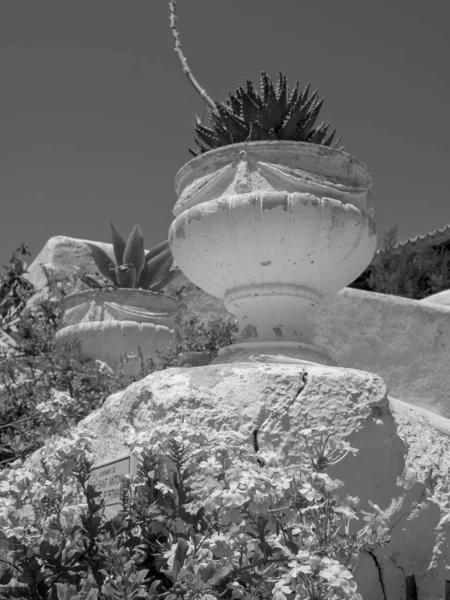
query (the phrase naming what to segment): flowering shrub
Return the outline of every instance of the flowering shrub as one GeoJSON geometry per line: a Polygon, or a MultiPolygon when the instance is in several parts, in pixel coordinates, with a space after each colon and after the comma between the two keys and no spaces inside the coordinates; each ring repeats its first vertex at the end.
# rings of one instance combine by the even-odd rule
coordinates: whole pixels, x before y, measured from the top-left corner
{"type": "Polygon", "coordinates": [[[373,514],[358,511],[356,498],[338,499],[338,485],[323,472],[326,457],[335,462],[354,450],[340,440],[332,442],[324,430],[308,429],[304,433],[311,460],[309,465],[284,466],[281,458],[272,448],[258,451],[238,432],[223,429],[218,431],[188,418],[157,423],[152,432],[138,433],[128,443],[138,458],[138,473],[123,480],[120,512],[110,520],[105,517],[102,497],[89,482],[93,459],[92,441],[82,429],[66,438],[53,437],[41,452],[41,464],[32,468],[18,461],[0,475],[0,541],[3,569],[0,584],[0,597],[54,600],[136,599],[159,600],[193,599],[198,600],[228,599],[319,600],[360,600],[352,574],[358,554],[373,550],[387,540],[385,515],[375,505],[373,514]],[[315,447],[323,456],[319,460],[315,447]]]}

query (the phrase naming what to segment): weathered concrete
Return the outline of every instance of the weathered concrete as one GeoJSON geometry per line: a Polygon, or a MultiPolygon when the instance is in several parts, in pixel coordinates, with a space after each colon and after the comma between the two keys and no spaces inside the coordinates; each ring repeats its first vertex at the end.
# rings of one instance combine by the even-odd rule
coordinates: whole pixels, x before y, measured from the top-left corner
{"type": "MultiPolygon", "coordinates": [[[[315,343],[325,348],[333,359],[343,366],[365,370],[380,375],[388,386],[391,395],[407,402],[421,406],[446,416],[450,416],[450,308],[446,306],[346,288],[324,303],[319,310],[315,319],[316,329],[315,343]]],[[[88,248],[82,240],[58,236],[49,240],[41,252],[29,268],[29,278],[38,288],[46,283],[39,262],[54,264],[57,277],[71,276],[74,267],[79,266],[82,272],[93,275],[96,270],[88,248]]],[[[179,298],[187,307],[188,314],[203,321],[207,321],[219,315],[229,315],[219,300],[203,292],[180,274],[167,288],[167,292],[179,298]]],[[[95,242],[112,256],[112,245],[95,242]]]]}
{"type": "Polygon", "coordinates": [[[397,600],[404,597],[404,573],[416,574],[421,600],[436,600],[442,597],[446,578],[450,578],[447,560],[450,543],[450,506],[448,472],[450,465],[450,421],[397,401],[388,399],[385,385],[379,377],[358,371],[341,368],[286,365],[234,363],[185,369],[171,369],[155,373],[108,398],[102,408],[87,417],[81,424],[97,434],[96,451],[99,462],[127,453],[127,438],[137,432],[155,429],[166,419],[189,414],[211,427],[237,429],[251,441],[253,432],[258,429],[259,448],[270,447],[284,456],[287,463],[300,464],[305,458],[305,447],[300,430],[318,424],[326,425],[331,433],[338,434],[360,450],[356,457],[350,456],[328,471],[330,475],[343,481],[343,493],[361,497],[361,509],[368,509],[371,500],[387,513],[391,522],[391,542],[385,547],[363,555],[355,574],[364,600],[397,600]]]}
{"type": "Polygon", "coordinates": [[[450,307],[450,290],[445,290],[438,293],[432,295],[420,301],[421,303],[425,303],[434,305],[438,305],[450,307]]]}

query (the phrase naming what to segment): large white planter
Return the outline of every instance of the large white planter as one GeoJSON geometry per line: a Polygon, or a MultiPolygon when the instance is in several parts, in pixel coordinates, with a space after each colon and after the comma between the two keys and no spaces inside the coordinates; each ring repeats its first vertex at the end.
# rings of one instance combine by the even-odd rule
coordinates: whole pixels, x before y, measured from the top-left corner
{"type": "MultiPolygon", "coordinates": [[[[62,302],[63,317],[60,328],[56,335],[56,342],[59,347],[76,339],[80,341],[81,349],[81,359],[101,360],[112,366],[118,365],[124,355],[129,356],[141,352],[144,359],[157,358],[158,353],[166,350],[172,338],[176,314],[183,305],[176,299],[166,295],[144,290],[118,288],[105,290],[89,290],[67,296],[62,302]]],[[[140,361],[134,360],[126,366],[126,372],[133,375],[138,369],[140,361]]]]}
{"type": "Polygon", "coordinates": [[[324,298],[351,283],[370,262],[378,244],[370,199],[371,177],[365,166],[345,152],[311,144],[273,141],[237,144],[211,151],[190,161],[176,175],[176,191],[179,199],[174,208],[175,219],[170,228],[169,240],[176,263],[188,278],[207,293],[222,299],[226,308],[238,318],[240,327],[240,342],[222,351],[219,361],[242,360],[253,354],[263,353],[288,355],[315,362],[334,364],[325,351],[312,345],[313,332],[310,325],[310,313],[324,298]]]}

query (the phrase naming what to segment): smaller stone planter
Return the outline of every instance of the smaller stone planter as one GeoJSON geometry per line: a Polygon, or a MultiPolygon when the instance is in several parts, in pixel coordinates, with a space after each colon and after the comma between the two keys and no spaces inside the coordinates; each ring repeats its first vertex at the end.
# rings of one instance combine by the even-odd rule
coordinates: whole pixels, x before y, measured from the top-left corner
{"type": "MultiPolygon", "coordinates": [[[[144,360],[157,357],[158,353],[166,350],[173,336],[173,329],[176,315],[183,305],[180,301],[170,296],[145,290],[135,289],[116,288],[105,290],[90,290],[69,295],[62,302],[63,317],[61,326],[56,335],[57,348],[78,338],[81,345],[81,359],[101,360],[113,367],[120,363],[122,357],[141,353],[144,360]]],[[[126,364],[125,373],[136,374],[140,366],[140,360],[138,356],[126,364]]]]}

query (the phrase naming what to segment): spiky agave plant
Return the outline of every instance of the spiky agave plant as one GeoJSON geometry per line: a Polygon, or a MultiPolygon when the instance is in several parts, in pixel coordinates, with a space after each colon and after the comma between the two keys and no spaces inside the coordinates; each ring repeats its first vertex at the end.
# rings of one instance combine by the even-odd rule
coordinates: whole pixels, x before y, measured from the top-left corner
{"type": "Polygon", "coordinates": [[[276,140],[285,140],[305,142],[332,147],[339,147],[339,140],[335,139],[335,131],[329,132],[329,124],[321,123],[318,127],[314,127],[323,103],[323,98],[320,98],[317,90],[310,94],[310,85],[300,91],[298,81],[291,92],[284,74],[279,73],[277,85],[274,85],[266,73],[261,72],[261,92],[258,93],[250,79],[246,79],[246,87],[239,86],[234,94],[229,94],[229,98],[223,103],[213,100],[197,81],[189,67],[181,46],[180,37],[176,25],[176,0],[169,0],[169,10],[170,24],[175,44],[175,50],[180,60],[184,72],[196,91],[210,108],[210,128],[204,125],[198,116],[195,127],[197,150],[189,150],[194,156],[222,146],[247,141],[276,140]]]}
{"type": "MultiPolygon", "coordinates": [[[[286,140],[304,142],[334,147],[339,146],[339,140],[335,139],[336,131],[329,132],[329,124],[322,122],[318,127],[314,127],[323,103],[317,90],[310,94],[310,84],[303,90],[299,90],[299,82],[290,90],[285,76],[279,72],[277,84],[273,84],[267,73],[261,72],[261,93],[258,92],[250,79],[246,79],[246,87],[239,86],[234,94],[230,93],[226,103],[214,102],[215,108],[210,110],[210,119],[211,127],[204,126],[198,116],[195,125],[197,147],[200,153],[219,147],[240,142],[268,140],[286,140]]],[[[195,156],[198,152],[191,151],[195,156]]]]}
{"type": "Polygon", "coordinates": [[[111,222],[112,241],[116,263],[96,244],[88,243],[94,260],[101,274],[119,288],[139,288],[159,292],[171,281],[175,273],[172,269],[173,259],[168,241],[161,242],[145,254],[144,241],[139,225],[135,226],[126,242],[111,222]]]}

